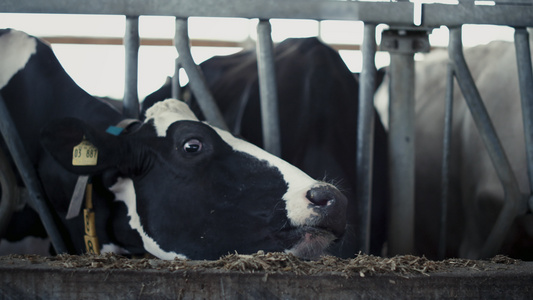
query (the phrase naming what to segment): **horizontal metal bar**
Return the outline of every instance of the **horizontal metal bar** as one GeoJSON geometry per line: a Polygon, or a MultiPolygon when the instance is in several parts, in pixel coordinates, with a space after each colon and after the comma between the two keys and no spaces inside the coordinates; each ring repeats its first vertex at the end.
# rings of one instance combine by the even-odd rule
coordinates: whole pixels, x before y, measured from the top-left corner
{"type": "MultiPolygon", "coordinates": [[[[123,37],[81,36],[39,36],[39,38],[51,44],[66,44],[89,45],[115,45],[119,46],[124,45],[124,39],[123,37]]],[[[247,46],[249,42],[248,40],[234,41],[213,40],[201,39],[190,39],[190,47],[228,47],[243,48],[247,46]]],[[[140,46],[174,46],[174,39],[168,38],[144,38],[140,37],[140,46]]],[[[347,50],[356,51],[361,50],[361,46],[357,44],[339,43],[328,43],[328,46],[338,51],[341,50],[347,50]]]]}
{"type": "Polygon", "coordinates": [[[374,22],[385,19],[389,23],[403,23],[412,24],[413,14],[413,5],[407,2],[401,3],[394,2],[386,3],[321,0],[266,1],[260,0],[233,0],[229,1],[209,0],[153,0],[149,1],[119,0],[110,1],[106,0],[79,1],[63,0],[35,1],[31,0],[3,0],[0,4],[0,12],[42,13],[95,14],[128,15],[151,15],[174,16],[182,18],[193,16],[216,17],[235,17],[269,19],[274,18],[333,20],[364,20],[370,22],[374,22]]]}
{"type": "MultiPolygon", "coordinates": [[[[149,1],[121,0],[108,1],[104,0],[80,1],[60,0],[36,1],[32,0],[2,0],[0,4],[0,12],[23,13],[58,13],[81,14],[136,15],[149,15],[174,16],[183,18],[192,16],[215,17],[234,17],[267,19],[276,18],[330,20],[358,20],[370,23],[384,23],[395,25],[412,26],[414,18],[414,4],[410,2],[373,2],[318,0],[267,1],[259,0],[153,0],[149,1]]],[[[434,27],[443,25],[450,26],[456,26],[464,24],[488,24],[518,26],[524,27],[533,25],[533,5],[524,3],[510,5],[500,4],[493,6],[485,6],[462,2],[457,5],[453,5],[433,3],[422,5],[422,26],[434,27]]]]}
{"type": "MultiPolygon", "coordinates": [[[[39,38],[46,41],[51,44],[78,44],[101,45],[124,45],[124,37],[112,37],[90,36],[39,36],[39,38]]],[[[200,39],[190,39],[191,46],[196,47],[244,47],[246,40],[238,41],[207,40],[200,39]]],[[[171,38],[144,38],[140,37],[140,46],[174,46],[174,40],[171,38]]],[[[342,46],[351,49],[358,45],[340,44],[337,46],[342,46]]]]}
{"type": "Polygon", "coordinates": [[[505,5],[485,6],[479,5],[477,6],[465,4],[454,5],[436,4],[423,4],[423,14],[422,26],[431,27],[438,27],[442,25],[453,27],[465,24],[482,24],[503,25],[523,27],[533,26],[533,5],[505,5]]]}

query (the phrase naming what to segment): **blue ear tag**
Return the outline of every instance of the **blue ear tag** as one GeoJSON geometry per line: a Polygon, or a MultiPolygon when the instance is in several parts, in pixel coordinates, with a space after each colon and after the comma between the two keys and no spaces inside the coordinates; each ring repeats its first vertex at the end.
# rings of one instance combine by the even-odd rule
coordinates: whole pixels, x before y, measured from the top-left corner
{"type": "Polygon", "coordinates": [[[117,136],[119,136],[124,129],[124,128],[113,126],[109,126],[106,131],[108,133],[117,136]]]}

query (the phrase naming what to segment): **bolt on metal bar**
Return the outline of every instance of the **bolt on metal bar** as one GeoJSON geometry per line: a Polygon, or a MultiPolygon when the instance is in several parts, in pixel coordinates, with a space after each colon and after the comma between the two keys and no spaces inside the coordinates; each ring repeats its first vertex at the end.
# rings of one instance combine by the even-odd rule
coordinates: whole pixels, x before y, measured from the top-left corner
{"type": "Polygon", "coordinates": [[[501,246],[516,216],[522,208],[524,202],[524,198],[519,189],[518,183],[499,139],[489,116],[464,58],[461,37],[461,27],[450,28],[449,56],[450,60],[453,64],[456,77],[460,88],[489,155],[504,189],[505,197],[504,205],[493,227],[489,236],[483,246],[479,255],[482,258],[491,257],[497,253],[501,246]]]}
{"type": "Polygon", "coordinates": [[[140,45],[139,28],[139,16],[126,16],[126,28],[124,40],[125,54],[125,86],[123,104],[123,113],[125,117],[137,119],[139,116],[138,83],[138,54],[140,45]]]}
{"type": "Polygon", "coordinates": [[[443,148],[441,182],[441,207],[440,226],[439,241],[438,256],[441,260],[445,258],[446,246],[447,224],[447,218],[449,195],[449,189],[451,158],[452,129],[453,113],[453,107],[454,75],[453,65],[448,63],[447,79],[446,84],[445,107],[444,132],[443,137],[443,148]]]}
{"type": "Polygon", "coordinates": [[[374,131],[375,114],[374,111],[374,93],[376,78],[376,68],[375,64],[376,44],[375,36],[376,32],[376,24],[365,24],[362,47],[363,62],[359,85],[359,103],[358,114],[357,137],[356,168],[357,188],[355,192],[355,197],[357,205],[357,217],[354,226],[356,230],[356,253],[360,251],[364,253],[370,253],[372,190],[374,131]]]}
{"type": "Polygon", "coordinates": [[[521,98],[524,131],[527,159],[529,183],[530,188],[529,193],[529,209],[533,211],[533,129],[533,84],[532,63],[529,40],[529,32],[524,28],[516,28],[514,37],[517,63],[518,74],[521,98]]]}
{"type": "Polygon", "coordinates": [[[176,18],[175,22],[176,26],[176,30],[174,42],[176,48],[179,55],[178,60],[179,64],[184,68],[189,78],[189,84],[194,95],[207,121],[212,125],[224,130],[228,130],[228,128],[222,114],[218,108],[215,100],[210,91],[206,81],[199,67],[194,61],[191,53],[189,36],[188,33],[188,19],[176,18]]]}
{"type": "Polygon", "coordinates": [[[0,131],[22,179],[29,193],[30,206],[38,213],[44,227],[51,240],[53,246],[58,254],[67,253],[67,248],[55,222],[49,207],[44,197],[43,191],[34,168],[32,164],[29,160],[21,140],[6,106],[3,98],[0,94],[0,131]]]}
{"type": "Polygon", "coordinates": [[[271,25],[269,20],[260,20],[257,26],[257,56],[260,96],[263,138],[263,148],[267,151],[277,156],[281,156],[281,150],[279,116],[275,67],[273,44],[271,36],[271,25]]]}
{"type": "Polygon", "coordinates": [[[414,247],[414,172],[415,168],[414,151],[415,136],[414,131],[414,53],[391,53],[390,80],[389,131],[389,151],[391,203],[389,208],[390,216],[388,236],[390,254],[412,254],[414,247]]]}

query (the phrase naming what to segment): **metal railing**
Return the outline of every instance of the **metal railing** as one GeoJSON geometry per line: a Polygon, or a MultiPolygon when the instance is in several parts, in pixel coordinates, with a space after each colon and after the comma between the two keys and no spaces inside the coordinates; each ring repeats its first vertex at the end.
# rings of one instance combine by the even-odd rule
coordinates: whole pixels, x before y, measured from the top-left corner
{"type": "MultiPolygon", "coordinates": [[[[192,90],[196,95],[208,120],[219,127],[226,127],[197,67],[192,61],[187,33],[187,18],[193,16],[259,18],[258,34],[259,63],[265,137],[270,151],[276,153],[279,146],[279,130],[275,113],[276,98],[270,96],[276,94],[272,70],[272,54],[270,50],[268,20],[274,18],[327,20],[357,20],[365,22],[363,46],[363,67],[360,78],[361,84],[359,99],[358,132],[353,134],[358,141],[357,158],[357,172],[358,184],[357,199],[361,212],[356,224],[359,249],[368,253],[369,246],[372,173],[373,115],[373,95],[376,78],[374,59],[376,51],[375,26],[382,23],[390,25],[393,32],[390,41],[392,78],[391,95],[395,96],[391,108],[391,120],[396,124],[390,134],[393,171],[391,179],[393,190],[391,228],[395,229],[389,248],[393,254],[410,253],[413,248],[414,192],[414,162],[413,158],[414,130],[412,122],[414,108],[413,93],[414,80],[413,53],[424,49],[424,37],[415,35],[420,32],[424,35],[433,28],[443,25],[451,28],[451,54],[454,74],[459,78],[469,78],[460,59],[453,60],[463,54],[457,47],[461,24],[491,24],[517,27],[517,52],[520,60],[527,60],[528,42],[524,38],[523,28],[533,25],[533,4],[528,0],[500,1],[495,5],[476,5],[474,0],[462,1],[453,5],[434,3],[334,1],[330,0],[298,0],[276,1],[252,0],[154,0],[150,1],[120,0],[111,1],[105,0],[82,1],[62,0],[35,1],[30,0],[3,0],[0,4],[0,12],[21,13],[115,14],[127,16],[128,23],[125,40],[127,67],[127,81],[124,101],[125,113],[132,118],[138,115],[138,101],[136,91],[137,74],[136,63],[139,44],[138,27],[138,15],[176,16],[176,36],[175,43],[179,56],[176,66],[184,68],[189,76],[192,90]],[[406,40],[414,43],[404,49],[406,40]],[[410,137],[410,142],[405,143],[405,136],[410,137]]],[[[531,80],[531,61],[529,57],[529,72],[526,66],[520,66],[521,89],[525,107],[531,108],[532,85],[531,80]]],[[[484,253],[488,255],[496,249],[501,239],[501,233],[493,233],[499,236],[492,238],[484,253]]],[[[472,111],[482,119],[481,123],[486,124],[485,112],[481,109],[472,111]]],[[[505,231],[508,221],[497,221],[505,225],[496,225],[496,231],[505,231]]],[[[489,148],[499,148],[492,136],[488,142],[489,148]]],[[[530,113],[524,112],[525,125],[531,123],[530,113]]],[[[479,105],[478,96],[467,97],[479,105]]],[[[528,159],[533,151],[528,148],[528,159]]],[[[176,81],[172,86],[179,87],[176,81]]],[[[532,134],[526,131],[527,137],[532,134]]],[[[472,88],[464,87],[465,91],[472,88]]]]}

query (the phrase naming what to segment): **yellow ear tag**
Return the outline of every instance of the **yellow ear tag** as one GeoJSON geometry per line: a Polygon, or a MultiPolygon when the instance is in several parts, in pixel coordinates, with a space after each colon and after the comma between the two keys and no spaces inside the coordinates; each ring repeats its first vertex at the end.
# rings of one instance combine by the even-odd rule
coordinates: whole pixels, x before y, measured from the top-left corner
{"type": "Polygon", "coordinates": [[[98,153],[98,149],[84,137],[81,143],[77,145],[73,148],[72,165],[75,166],[93,166],[97,165],[98,153]]]}

